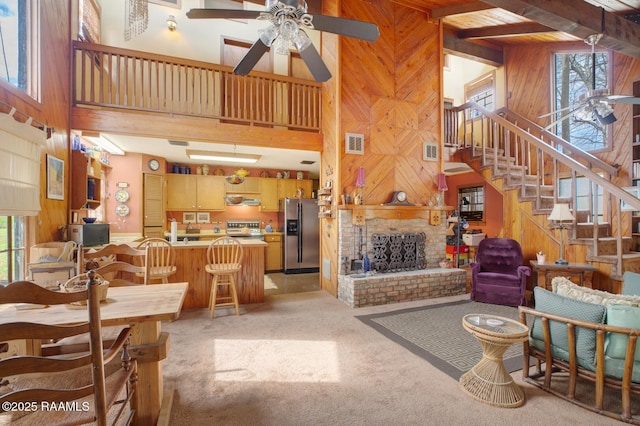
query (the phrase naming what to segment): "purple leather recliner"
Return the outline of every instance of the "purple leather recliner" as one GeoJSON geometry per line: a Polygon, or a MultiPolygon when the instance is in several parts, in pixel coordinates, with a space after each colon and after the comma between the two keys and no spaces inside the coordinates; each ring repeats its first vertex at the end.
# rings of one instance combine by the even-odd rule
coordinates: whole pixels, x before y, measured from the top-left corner
{"type": "Polygon", "coordinates": [[[476,260],[470,264],[472,276],[471,299],[480,302],[512,306],[526,305],[525,291],[526,287],[526,277],[531,275],[531,269],[523,264],[523,257],[521,248],[518,242],[512,239],[504,238],[487,238],[480,241],[476,254],[476,260]]]}

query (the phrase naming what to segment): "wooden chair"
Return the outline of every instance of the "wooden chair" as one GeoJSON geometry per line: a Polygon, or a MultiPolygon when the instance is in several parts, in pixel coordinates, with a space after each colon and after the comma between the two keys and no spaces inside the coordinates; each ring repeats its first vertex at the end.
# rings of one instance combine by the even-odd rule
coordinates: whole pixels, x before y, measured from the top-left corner
{"type": "Polygon", "coordinates": [[[208,264],[205,267],[205,271],[213,276],[209,304],[209,308],[211,311],[211,318],[214,318],[215,307],[234,306],[236,311],[236,315],[239,315],[239,306],[236,285],[236,274],[240,271],[243,253],[242,245],[238,241],[231,237],[222,237],[212,241],[208,248],[207,253],[208,264]],[[222,295],[218,295],[218,287],[227,287],[227,292],[222,295]]]}
{"type": "Polygon", "coordinates": [[[129,424],[135,413],[135,385],[137,374],[137,362],[129,356],[128,343],[131,328],[124,328],[112,346],[103,351],[98,287],[93,279],[94,273],[90,273],[91,278],[88,289],[70,293],[49,291],[30,281],[14,282],[5,287],[0,286],[0,305],[26,303],[55,305],[85,302],[87,307],[77,306],[87,311],[87,321],[63,326],[18,321],[0,324],[0,341],[24,340],[35,341],[64,338],[79,335],[88,334],[90,341],[89,351],[65,356],[44,356],[39,353],[31,355],[20,354],[0,360],[0,375],[3,379],[0,388],[0,404],[3,408],[13,402],[26,404],[35,411],[25,409],[11,412],[12,418],[11,424],[45,424],[50,425],[95,423],[99,425],[122,423],[129,424]],[[55,404],[78,407],[78,409],[47,410],[43,408],[55,404]],[[115,359],[121,354],[120,361],[115,359]]]}
{"type": "Polygon", "coordinates": [[[135,277],[141,277],[143,284],[148,284],[150,273],[147,259],[147,249],[137,249],[125,244],[116,245],[110,244],[99,250],[95,251],[86,251],[80,246],[78,252],[78,268],[79,274],[84,273],[88,270],[94,270],[109,281],[109,285],[114,287],[141,284],[134,281],[135,277]],[[129,262],[120,259],[131,260],[129,262]]]}
{"type": "MultiPolygon", "coordinates": [[[[148,281],[151,282],[155,280],[159,280],[163,283],[168,283],[168,277],[175,274],[177,270],[175,265],[176,261],[176,257],[175,250],[171,243],[161,238],[146,238],[137,247],[138,250],[147,249],[147,253],[146,257],[148,269],[148,281]]],[[[138,273],[137,276],[143,277],[143,273],[138,273]]]]}

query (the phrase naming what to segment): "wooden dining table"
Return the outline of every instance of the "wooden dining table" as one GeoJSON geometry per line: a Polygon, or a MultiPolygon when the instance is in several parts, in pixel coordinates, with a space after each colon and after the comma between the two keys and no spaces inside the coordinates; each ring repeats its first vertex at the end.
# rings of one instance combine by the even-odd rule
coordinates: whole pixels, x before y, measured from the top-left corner
{"type": "MultiPolygon", "coordinates": [[[[101,321],[103,326],[132,326],[131,342],[131,355],[138,361],[137,409],[134,419],[134,425],[157,425],[160,416],[163,401],[170,406],[166,399],[171,395],[165,395],[161,360],[166,358],[169,347],[169,335],[161,331],[161,321],[176,321],[180,314],[189,283],[172,283],[108,288],[107,302],[101,304],[101,321]]],[[[10,305],[3,305],[0,309],[0,323],[22,321],[58,325],[86,321],[87,316],[86,307],[59,305],[29,309],[18,309],[10,305]]],[[[38,351],[37,344],[26,345],[27,351],[38,351]]]]}

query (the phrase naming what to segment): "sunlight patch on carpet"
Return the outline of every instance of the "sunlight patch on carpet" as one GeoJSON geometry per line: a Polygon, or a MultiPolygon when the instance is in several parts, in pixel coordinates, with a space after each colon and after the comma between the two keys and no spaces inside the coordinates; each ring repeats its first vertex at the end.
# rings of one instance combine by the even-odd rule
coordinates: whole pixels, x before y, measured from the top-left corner
{"type": "Polygon", "coordinates": [[[260,340],[216,339],[214,342],[215,380],[226,381],[275,382],[311,382],[315,383],[326,382],[340,382],[340,377],[336,342],[327,341],[287,340],[260,340]]]}

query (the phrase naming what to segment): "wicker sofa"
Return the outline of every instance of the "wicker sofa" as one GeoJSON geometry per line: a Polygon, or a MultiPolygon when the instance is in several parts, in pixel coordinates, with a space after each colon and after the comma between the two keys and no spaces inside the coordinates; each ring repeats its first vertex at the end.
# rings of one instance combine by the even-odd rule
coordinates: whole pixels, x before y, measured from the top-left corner
{"type": "Polygon", "coordinates": [[[559,277],[553,280],[553,293],[537,286],[534,290],[535,309],[519,306],[520,321],[530,327],[529,340],[524,343],[523,380],[553,394],[590,410],[618,420],[640,425],[640,334],[640,297],[616,295],[591,289],[586,289],[571,283],[568,279],[559,277]],[[530,369],[530,357],[534,359],[535,365],[530,369]]]}

